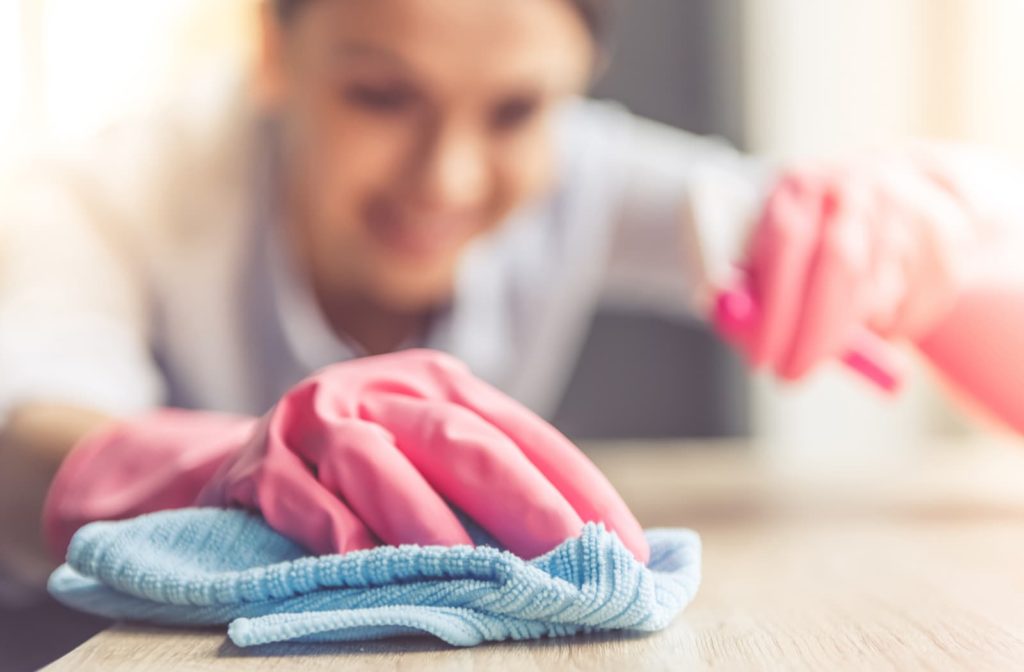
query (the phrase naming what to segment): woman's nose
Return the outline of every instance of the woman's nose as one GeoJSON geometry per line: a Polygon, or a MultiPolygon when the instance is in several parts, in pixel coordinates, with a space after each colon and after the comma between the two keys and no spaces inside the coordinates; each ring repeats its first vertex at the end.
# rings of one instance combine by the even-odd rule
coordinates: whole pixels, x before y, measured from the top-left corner
{"type": "Polygon", "coordinates": [[[471,129],[450,125],[439,127],[425,134],[415,165],[412,183],[415,201],[422,206],[445,211],[464,211],[479,207],[486,199],[491,186],[489,161],[485,140],[471,129]]]}

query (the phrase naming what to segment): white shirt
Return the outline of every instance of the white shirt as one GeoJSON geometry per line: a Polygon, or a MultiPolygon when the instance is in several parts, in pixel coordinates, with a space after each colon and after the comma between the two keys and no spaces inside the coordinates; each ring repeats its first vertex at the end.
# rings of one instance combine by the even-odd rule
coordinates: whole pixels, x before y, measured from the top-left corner
{"type": "MultiPolygon", "coordinates": [[[[276,187],[273,136],[238,87],[214,82],[148,119],[118,128],[70,157],[38,165],[5,182],[0,193],[0,419],[13,405],[33,401],[76,403],[123,415],[162,405],[256,414],[266,411],[285,390],[315,369],[360,355],[357,347],[334,334],[319,312],[304,275],[288,265],[274,205],[276,187]]],[[[747,213],[756,201],[762,172],[759,165],[720,143],[637,118],[612,105],[573,100],[557,118],[558,179],[550,193],[518,212],[494,234],[473,244],[460,261],[452,305],[433,324],[422,345],[445,350],[466,361],[475,372],[544,415],[559,401],[597,306],[607,299],[684,315],[688,300],[679,212],[696,184],[709,178],[725,185],[730,211],[747,213]]]]}

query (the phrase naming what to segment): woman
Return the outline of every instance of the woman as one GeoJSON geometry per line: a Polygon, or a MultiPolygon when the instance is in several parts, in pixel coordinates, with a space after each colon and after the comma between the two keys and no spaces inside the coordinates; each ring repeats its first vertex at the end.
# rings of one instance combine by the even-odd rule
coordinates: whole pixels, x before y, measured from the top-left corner
{"type": "Polygon", "coordinates": [[[843,351],[857,328],[915,342],[963,391],[1021,429],[1024,409],[1012,390],[1017,362],[977,354],[1020,351],[1022,286],[998,257],[1011,246],[1000,225],[1010,212],[970,179],[995,173],[944,150],[921,148],[838,167],[802,167],[768,180],[761,167],[723,147],[579,98],[595,68],[605,16],[599,0],[316,0],[278,0],[264,17],[261,65],[254,86],[226,103],[221,85],[142,127],[105,138],[101,153],[22,184],[6,211],[0,398],[6,416],[2,475],[20,484],[17,502],[4,504],[3,548],[39,555],[37,522],[47,487],[46,526],[51,547],[59,553],[79,524],[190,503],[245,505],[260,510],[272,525],[317,552],[342,551],[385,542],[461,543],[469,539],[449,504],[463,509],[516,552],[533,556],[578,530],[583,520],[603,520],[642,558],[647,554],[638,525],[605,480],[555,431],[467,371],[543,413],[555,397],[603,287],[613,278],[641,278],[684,302],[684,207],[709,183],[724,200],[715,212],[743,212],[724,225],[738,227],[759,212],[744,267],[756,311],[741,321],[723,312],[718,326],[759,366],[796,379],[843,351]],[[469,365],[421,351],[330,365],[413,346],[451,352],[469,365]],[[135,416],[160,405],[192,409],[135,416]]]}

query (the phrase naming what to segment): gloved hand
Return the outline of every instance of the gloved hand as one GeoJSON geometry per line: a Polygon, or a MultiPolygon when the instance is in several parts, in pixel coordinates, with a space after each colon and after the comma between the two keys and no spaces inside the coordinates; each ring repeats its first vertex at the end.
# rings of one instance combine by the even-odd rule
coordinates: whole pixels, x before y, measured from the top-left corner
{"type": "Polygon", "coordinates": [[[44,517],[52,546],[63,551],[75,528],[92,519],[133,516],[143,512],[186,505],[237,505],[260,510],[270,526],[316,553],[344,552],[384,544],[463,544],[471,541],[448,504],[462,510],[512,552],[531,558],[578,534],[586,521],[602,521],[643,562],[650,555],[642,529],[605,477],[567,438],[527,409],[473,376],[463,364],[441,353],[419,350],[350,361],[325,369],[294,387],[261,420],[169,411],[120,425],[87,439],[66,460],[51,489],[44,517]]]}
{"type": "Polygon", "coordinates": [[[192,506],[203,488],[226,461],[236,455],[252,434],[257,418],[171,409],[164,409],[130,420],[110,422],[80,439],[62,463],[48,490],[43,510],[43,534],[55,559],[63,559],[72,536],[81,527],[93,521],[131,518],[154,511],[192,506]]]}
{"type": "Polygon", "coordinates": [[[784,172],[768,198],[749,244],[745,267],[752,297],[754,318],[741,323],[729,317],[736,311],[718,310],[718,327],[746,353],[753,366],[770,369],[784,379],[799,379],[820,363],[841,354],[861,330],[867,329],[889,340],[918,341],[931,331],[949,311],[984,263],[997,235],[992,222],[974,209],[966,178],[949,166],[965,167],[963,162],[949,161],[938,148],[921,146],[903,152],[835,166],[804,166],[784,172]]]}

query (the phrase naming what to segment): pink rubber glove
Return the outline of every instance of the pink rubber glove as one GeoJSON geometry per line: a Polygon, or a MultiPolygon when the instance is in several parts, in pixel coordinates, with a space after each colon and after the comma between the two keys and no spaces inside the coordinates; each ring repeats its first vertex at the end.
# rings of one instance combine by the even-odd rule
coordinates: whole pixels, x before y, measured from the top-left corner
{"type": "Polygon", "coordinates": [[[259,510],[272,527],[316,553],[344,552],[384,544],[470,544],[470,539],[447,503],[459,508],[513,552],[531,558],[578,534],[585,521],[600,521],[617,534],[640,561],[650,554],[642,529],[606,478],[566,437],[524,407],[473,376],[463,364],[441,353],[419,350],[351,361],[328,368],[292,388],[260,422],[236,419],[209,422],[209,440],[185,427],[206,414],[157,415],[92,438],[71,454],[56,480],[47,505],[46,526],[58,549],[86,518],[77,511],[121,517],[166,507],[150,505],[238,505],[259,510]],[[140,471],[163,474],[140,485],[133,477],[140,471]],[[106,474],[105,487],[92,487],[92,478],[106,474]],[[172,458],[177,454],[189,468],[180,469],[172,458]],[[161,426],[178,429],[165,435],[161,426]],[[178,436],[192,443],[177,443],[178,436]]]}
{"type": "Polygon", "coordinates": [[[63,461],[48,491],[43,512],[43,532],[54,557],[62,560],[74,531],[93,521],[130,518],[150,512],[191,506],[219,468],[237,453],[251,435],[256,425],[256,418],[170,409],[164,409],[132,420],[110,423],[83,438],[63,461]]]}
{"type": "Polygon", "coordinates": [[[747,255],[749,291],[723,292],[714,313],[717,327],[757,365],[768,367],[784,378],[796,378],[853,344],[843,357],[866,355],[855,367],[862,371],[888,359],[886,353],[859,336],[869,333],[913,343],[941,372],[970,405],[1024,434],[1024,268],[1024,202],[1020,200],[1024,171],[1017,162],[981,149],[955,145],[925,144],[895,154],[841,167],[807,167],[785,173],[767,202],[747,255]]]}
{"type": "Polygon", "coordinates": [[[994,418],[1024,436],[1024,283],[998,284],[974,287],[962,295],[952,311],[933,329],[918,342],[918,347],[940,370],[957,391],[965,394],[973,409],[982,411],[988,419],[994,418]]]}
{"type": "Polygon", "coordinates": [[[720,310],[718,326],[743,349],[754,366],[772,369],[781,379],[799,379],[819,364],[843,354],[860,332],[867,330],[889,340],[915,340],[927,333],[951,310],[990,237],[949,185],[938,178],[925,152],[909,152],[838,166],[807,166],[785,172],[770,195],[751,239],[746,265],[757,320],[739,326],[720,310]]]}
{"type": "Polygon", "coordinates": [[[955,195],[988,240],[975,268],[971,270],[965,287],[948,313],[916,341],[916,346],[940,371],[957,392],[965,396],[971,407],[1024,435],[1024,257],[1024,201],[1020,198],[1024,185],[1024,167],[1017,160],[974,148],[959,146],[932,147],[926,164],[933,178],[955,195]]]}

